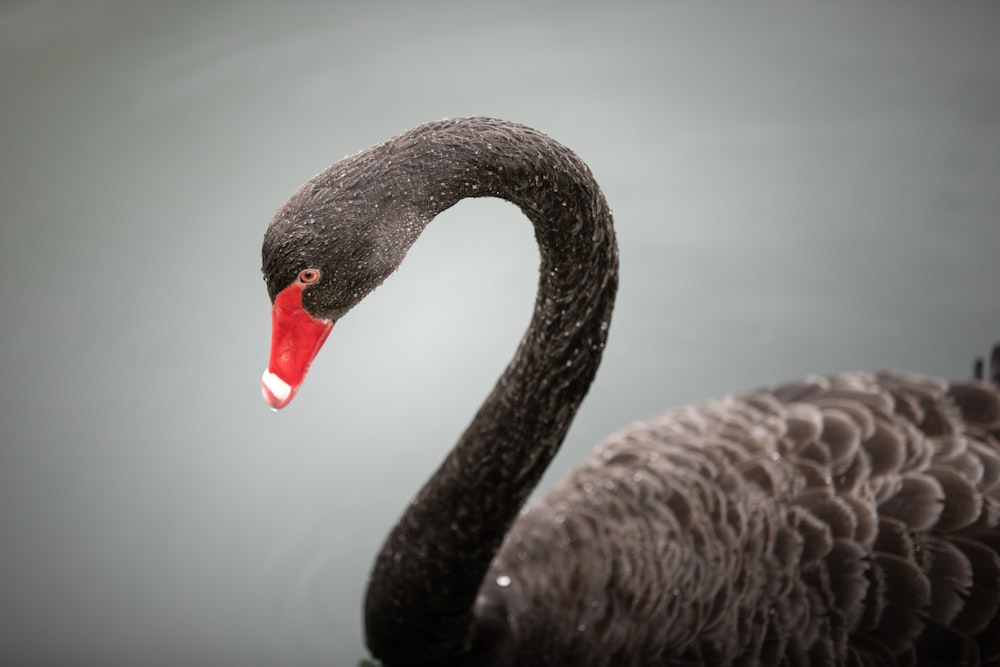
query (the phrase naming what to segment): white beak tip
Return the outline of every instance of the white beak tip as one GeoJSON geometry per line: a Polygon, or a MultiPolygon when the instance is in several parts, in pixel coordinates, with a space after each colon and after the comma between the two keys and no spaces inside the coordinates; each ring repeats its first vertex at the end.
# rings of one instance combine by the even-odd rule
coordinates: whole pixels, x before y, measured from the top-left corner
{"type": "Polygon", "coordinates": [[[286,382],[277,375],[268,370],[264,371],[261,382],[262,388],[262,393],[265,400],[273,409],[278,410],[284,407],[290,402],[293,392],[293,388],[286,382]]]}

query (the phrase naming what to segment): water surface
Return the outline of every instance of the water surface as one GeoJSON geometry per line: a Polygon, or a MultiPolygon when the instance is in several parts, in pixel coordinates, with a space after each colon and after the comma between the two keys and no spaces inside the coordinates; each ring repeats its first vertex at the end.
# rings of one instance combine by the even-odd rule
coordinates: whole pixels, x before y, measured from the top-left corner
{"type": "Polygon", "coordinates": [[[536,258],[530,228],[515,208],[499,201],[463,202],[431,225],[398,274],[337,326],[294,405],[275,415],[260,400],[258,384],[269,342],[269,305],[259,271],[259,242],[271,213],[300,183],[330,162],[425,120],[471,114],[496,115],[536,126],[574,148],[591,164],[615,212],[622,253],[622,286],[605,363],[546,485],[617,427],[672,405],[813,372],[889,366],[959,376],[1000,332],[1000,40],[1000,9],[982,2],[646,3],[447,3],[164,3],[109,0],[102,2],[5,2],[0,10],[1,157],[0,170],[0,663],[26,665],[354,665],[364,656],[359,612],[370,561],[392,522],[450,446],[508,359],[530,314],[536,258]]]}

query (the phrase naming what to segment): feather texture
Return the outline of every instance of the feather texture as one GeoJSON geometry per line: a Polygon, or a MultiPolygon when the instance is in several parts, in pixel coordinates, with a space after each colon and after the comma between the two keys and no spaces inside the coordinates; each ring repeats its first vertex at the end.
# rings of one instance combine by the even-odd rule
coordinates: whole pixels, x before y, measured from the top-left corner
{"type": "Polygon", "coordinates": [[[502,615],[509,623],[511,647],[531,647],[508,664],[556,664],[549,656],[563,656],[564,664],[611,665],[692,664],[917,664],[918,657],[930,664],[973,664],[997,657],[995,631],[1000,595],[1000,535],[996,508],[1000,499],[1000,395],[994,385],[974,381],[953,383],[885,371],[821,377],[675,410],[624,430],[603,444],[585,465],[522,514],[508,536],[481,590],[479,610],[502,615]],[[554,614],[550,600],[575,601],[554,614]]]}

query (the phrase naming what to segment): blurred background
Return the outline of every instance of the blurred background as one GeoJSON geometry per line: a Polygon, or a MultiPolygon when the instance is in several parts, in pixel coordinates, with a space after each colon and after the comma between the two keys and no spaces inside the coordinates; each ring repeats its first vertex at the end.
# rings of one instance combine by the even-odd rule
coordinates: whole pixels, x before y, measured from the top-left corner
{"type": "Polygon", "coordinates": [[[294,404],[278,415],[267,409],[258,390],[269,347],[270,306],[259,271],[259,245],[270,215],[305,179],[337,159],[427,120],[473,114],[500,116],[537,127],[575,149],[591,166],[614,209],[623,259],[620,297],[602,370],[545,484],[562,475],[610,432],[664,408],[814,372],[889,367],[960,377],[1000,334],[1000,5],[987,1],[623,2],[195,2],[5,0],[0,12],[0,665],[354,665],[364,657],[360,607],[370,563],[390,525],[444,455],[508,360],[531,313],[537,256],[530,227],[514,207],[499,201],[464,201],[433,223],[397,274],[338,324],[294,404]]]}

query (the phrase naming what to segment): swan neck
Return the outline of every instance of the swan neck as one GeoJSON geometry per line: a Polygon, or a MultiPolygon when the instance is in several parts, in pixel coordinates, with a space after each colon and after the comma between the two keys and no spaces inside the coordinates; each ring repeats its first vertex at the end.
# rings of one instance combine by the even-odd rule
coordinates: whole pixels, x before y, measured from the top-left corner
{"type": "Polygon", "coordinates": [[[463,198],[483,196],[499,197],[517,204],[533,223],[540,254],[539,283],[532,319],[510,363],[449,455],[413,501],[388,538],[372,572],[366,603],[366,631],[370,649],[388,665],[400,660],[442,665],[473,650],[477,639],[473,607],[484,576],[512,522],[560,446],[597,370],[607,336],[617,284],[617,250],[610,211],[588,168],[574,153],[542,134],[523,127],[485,119],[446,122],[397,141],[398,161],[404,171],[426,175],[418,188],[426,209],[399,218],[430,218],[463,198]],[[398,147],[410,146],[411,156],[398,147]]]}

